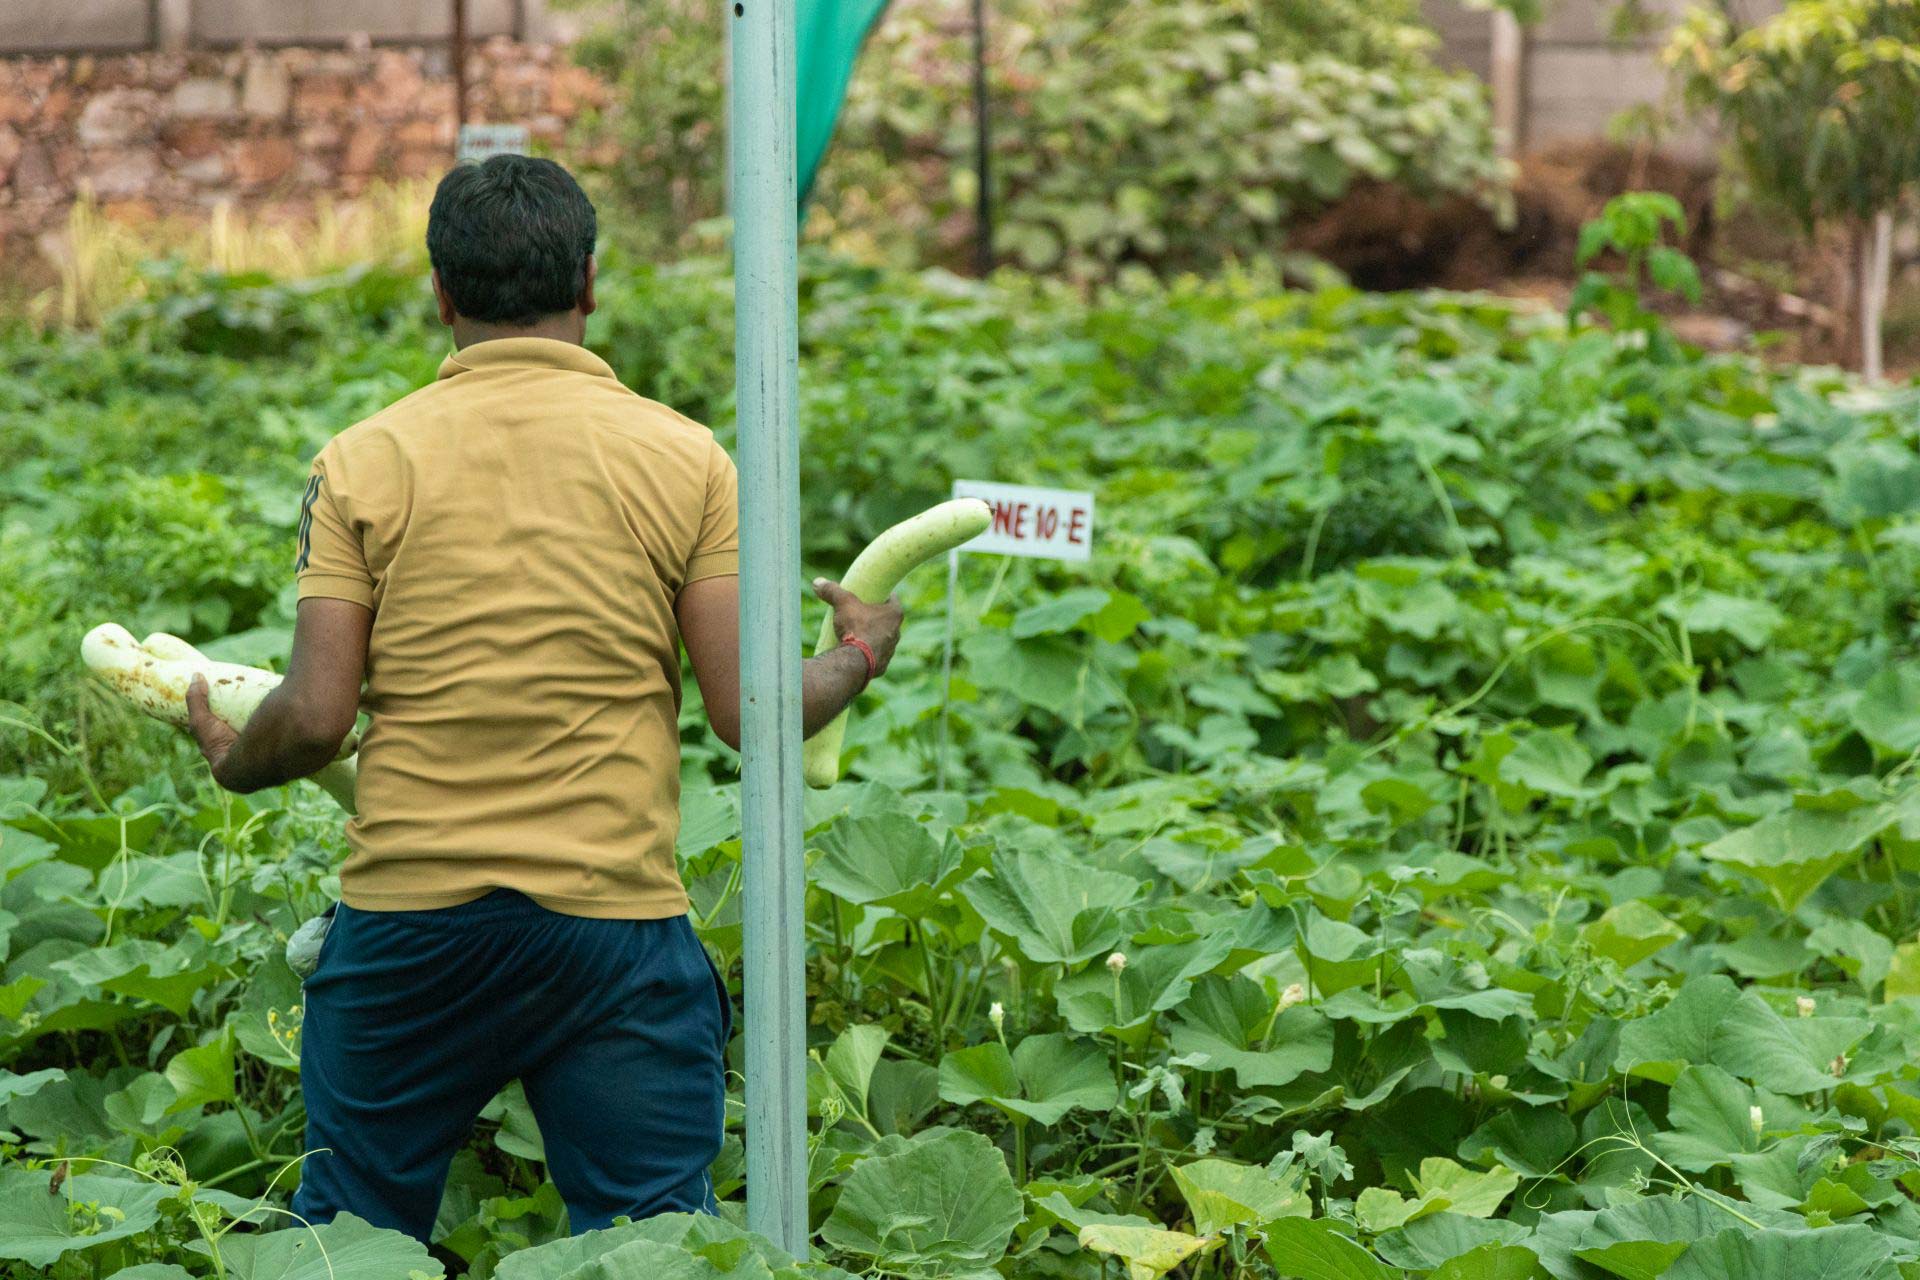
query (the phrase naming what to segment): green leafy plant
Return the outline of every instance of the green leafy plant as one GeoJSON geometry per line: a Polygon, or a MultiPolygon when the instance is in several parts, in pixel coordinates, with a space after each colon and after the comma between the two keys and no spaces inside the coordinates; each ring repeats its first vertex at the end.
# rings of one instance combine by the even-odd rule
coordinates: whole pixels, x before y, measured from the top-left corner
{"type": "MultiPolygon", "coordinates": [[[[990,7],[997,239],[1005,261],[1085,280],[1109,279],[1129,265],[1174,272],[1282,250],[1289,222],[1366,183],[1395,183],[1425,196],[1461,194],[1497,204],[1505,183],[1479,81],[1436,65],[1437,39],[1409,0],[1365,4],[1350,0],[1181,0],[1146,4],[1093,0],[1013,0],[990,7]]],[[[859,64],[809,219],[815,236],[890,261],[960,263],[968,253],[974,183],[970,32],[945,2],[898,0],[882,17],[859,64]]],[[[690,227],[725,210],[719,66],[724,26],[706,5],[629,0],[576,56],[620,85],[621,107],[611,121],[588,121],[589,131],[614,126],[608,174],[654,243],[682,244],[690,227]]]]}
{"type": "MultiPolygon", "coordinates": [[[[1849,286],[1861,367],[1871,379],[1881,376],[1881,327],[1887,293],[1893,221],[1920,181],[1920,158],[1908,142],[1920,127],[1920,7],[1911,0],[1793,0],[1780,14],[1743,30],[1724,6],[1696,8],[1674,34],[1666,54],[1689,102],[1713,113],[1726,132],[1741,175],[1760,200],[1786,214],[1808,236],[1831,224],[1851,240],[1854,267],[1849,286]]],[[[1847,313],[1849,297],[1841,297],[1839,311],[1847,313]]]]}
{"type": "Polygon", "coordinates": [[[1592,313],[1608,322],[1616,331],[1644,333],[1657,340],[1661,325],[1657,314],[1646,308],[1643,296],[1650,285],[1697,303],[1702,293],[1697,268],[1683,251],[1665,242],[1669,227],[1673,236],[1685,235],[1685,216],[1676,199],[1664,193],[1636,191],[1612,198],[1599,217],[1583,226],[1576,253],[1576,265],[1586,269],[1603,253],[1617,254],[1623,263],[1617,276],[1587,269],[1576,285],[1569,304],[1570,320],[1592,313]]]}
{"type": "MultiPolygon", "coordinates": [[[[177,731],[129,715],[84,682],[78,643],[101,616],[179,635],[217,659],[270,664],[285,654],[291,605],[284,587],[305,461],[329,434],[432,377],[438,341],[420,294],[373,273],[294,286],[184,276],[92,336],[0,336],[0,1222],[0,1277],[71,1280],[358,1275],[519,1280],[655,1275],[1447,1280],[1846,1275],[1896,1280],[1920,1262],[1910,1202],[1920,1182],[1920,778],[1920,440],[1910,395],[1856,398],[1838,375],[1703,353],[1663,338],[1641,295],[1686,278],[1660,253],[1671,210],[1628,201],[1590,235],[1607,275],[1574,321],[1481,297],[1288,291],[1257,271],[1081,291],[1007,272],[986,284],[809,259],[804,282],[803,527],[807,565],[825,572],[967,475],[1094,488],[1101,517],[1086,566],[963,561],[954,682],[941,681],[940,576],[907,580],[910,623],[891,671],[850,724],[840,783],[806,802],[810,1256],[799,1259],[738,1229],[744,1163],[738,1100],[713,1175],[723,1218],[669,1217],[572,1238],[523,1093],[495,1098],[454,1164],[429,1255],[357,1222],[269,1231],[301,1159],[300,984],[282,958],[288,935],[332,898],[343,845],[334,803],[305,789],[225,796],[177,731]],[[243,319],[259,305],[292,317],[264,349],[243,319]]],[[[637,387],[731,433],[726,264],[639,265],[609,251],[593,341],[637,387]]],[[[731,977],[742,947],[735,757],[707,732],[691,683],[683,725],[681,863],[700,936],[731,977]]]]}

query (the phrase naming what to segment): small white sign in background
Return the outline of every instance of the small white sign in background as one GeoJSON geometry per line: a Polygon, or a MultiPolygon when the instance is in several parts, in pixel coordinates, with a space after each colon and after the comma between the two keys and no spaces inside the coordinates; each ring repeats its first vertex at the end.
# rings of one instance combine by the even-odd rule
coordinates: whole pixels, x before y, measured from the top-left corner
{"type": "Polygon", "coordinates": [[[986,500],[994,515],[987,531],[948,554],[946,634],[943,657],[936,787],[945,790],[948,756],[948,717],[952,683],[955,613],[959,576],[959,555],[961,551],[1084,562],[1090,559],[1093,533],[1094,499],[1093,493],[974,480],[954,480],[952,497],[986,500]]]}
{"type": "Polygon", "coordinates": [[[458,136],[458,161],[481,161],[500,154],[525,154],[529,144],[529,132],[527,126],[511,124],[461,124],[458,136]]]}
{"type": "Polygon", "coordinates": [[[1090,558],[1093,532],[1094,500],[1093,493],[982,481],[954,480],[952,496],[980,498],[993,508],[993,521],[987,531],[958,549],[964,551],[1083,562],[1090,558]]]}

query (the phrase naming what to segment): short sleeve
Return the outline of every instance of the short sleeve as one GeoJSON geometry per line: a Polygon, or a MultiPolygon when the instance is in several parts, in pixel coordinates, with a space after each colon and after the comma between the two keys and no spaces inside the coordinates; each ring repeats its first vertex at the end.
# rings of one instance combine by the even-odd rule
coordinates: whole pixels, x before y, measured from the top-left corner
{"type": "Polygon", "coordinates": [[[315,462],[305,487],[298,529],[297,557],[295,568],[298,599],[331,598],[351,601],[372,608],[375,582],[367,566],[364,548],[357,532],[341,512],[337,495],[329,488],[325,451],[315,462]]]}
{"type": "Polygon", "coordinates": [[[682,585],[706,578],[738,574],[738,481],[735,463],[717,442],[710,447],[705,486],[704,506],[696,543],[689,557],[682,585]]]}

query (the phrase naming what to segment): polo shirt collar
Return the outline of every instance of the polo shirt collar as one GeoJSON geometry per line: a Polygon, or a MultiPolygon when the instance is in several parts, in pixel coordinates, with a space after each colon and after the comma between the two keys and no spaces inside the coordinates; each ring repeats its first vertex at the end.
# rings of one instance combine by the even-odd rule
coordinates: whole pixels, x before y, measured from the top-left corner
{"type": "Polygon", "coordinates": [[[455,351],[447,356],[439,368],[437,379],[445,380],[467,371],[497,368],[529,368],[568,371],[612,378],[616,375],[606,362],[582,346],[560,340],[536,337],[516,337],[479,342],[455,351]]]}

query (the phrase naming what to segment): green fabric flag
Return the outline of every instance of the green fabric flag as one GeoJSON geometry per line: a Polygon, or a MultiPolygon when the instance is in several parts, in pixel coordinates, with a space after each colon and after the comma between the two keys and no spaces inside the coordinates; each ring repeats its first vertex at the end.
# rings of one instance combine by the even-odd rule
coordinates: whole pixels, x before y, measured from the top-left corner
{"type": "Polygon", "coordinates": [[[886,6],[887,0],[796,0],[797,115],[797,187],[802,219],[807,201],[836,124],[860,49],[870,30],[886,6]]]}

